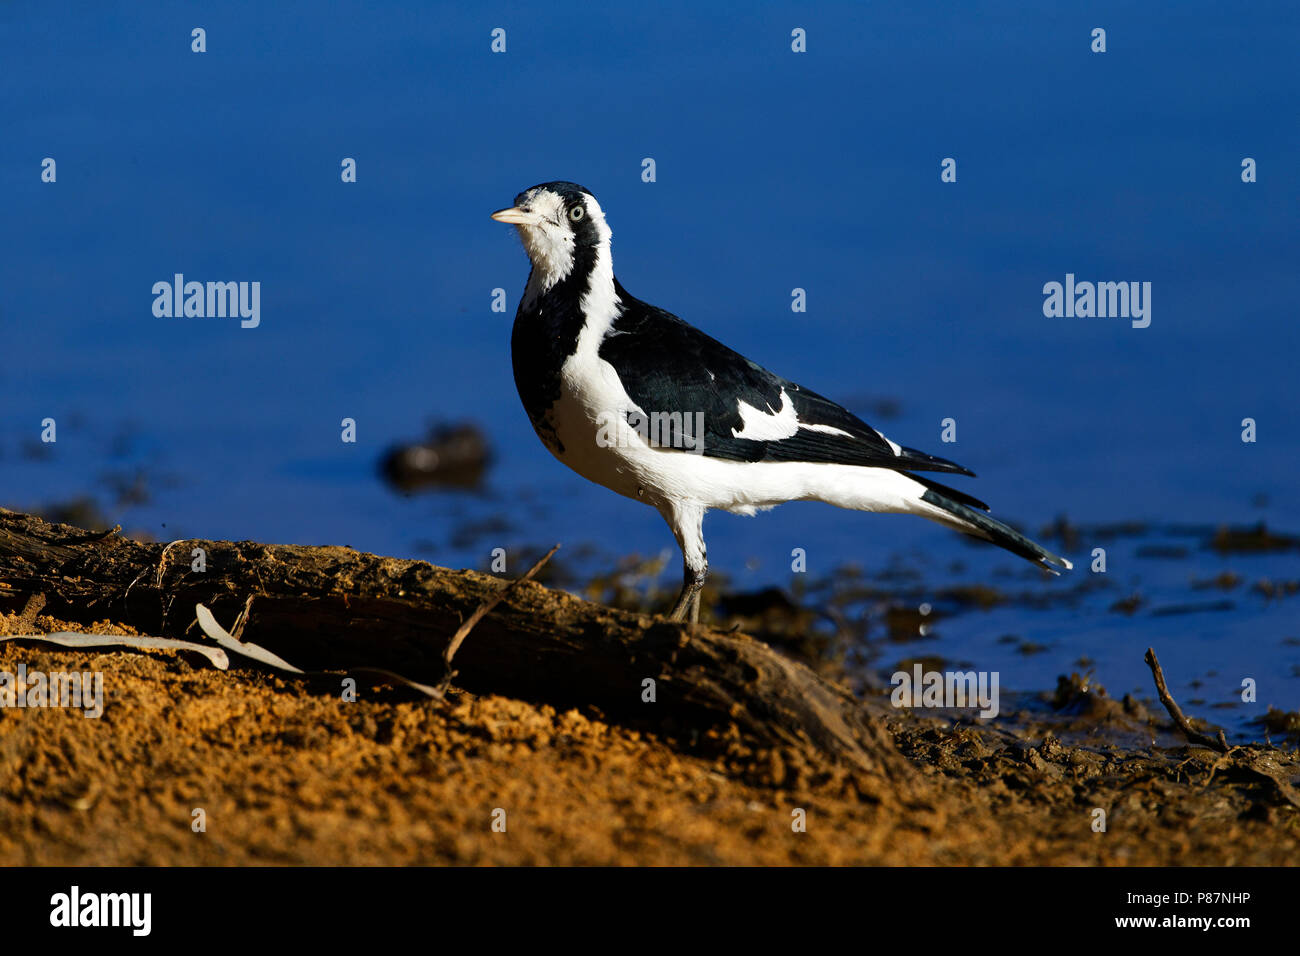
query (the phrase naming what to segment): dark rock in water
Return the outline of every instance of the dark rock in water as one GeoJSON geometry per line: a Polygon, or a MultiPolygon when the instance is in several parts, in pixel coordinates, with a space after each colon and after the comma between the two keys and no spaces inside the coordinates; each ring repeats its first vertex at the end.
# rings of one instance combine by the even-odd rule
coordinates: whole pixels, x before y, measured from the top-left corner
{"type": "Polygon", "coordinates": [[[1109,606],[1109,611],[1132,615],[1147,602],[1140,594],[1133,594],[1126,598],[1116,601],[1109,606]]]}
{"type": "Polygon", "coordinates": [[[718,610],[725,615],[751,618],[771,614],[786,616],[795,616],[800,609],[779,588],[769,587],[761,590],[752,592],[731,593],[721,597],[718,604],[718,610]]]}
{"type": "Polygon", "coordinates": [[[1289,712],[1269,706],[1267,713],[1263,716],[1255,719],[1252,723],[1262,728],[1271,735],[1281,735],[1293,740],[1300,740],[1300,712],[1293,711],[1289,712]]]}
{"type": "Polygon", "coordinates": [[[1121,726],[1137,723],[1148,723],[1151,718],[1149,711],[1138,701],[1127,693],[1122,700],[1112,699],[1090,673],[1083,675],[1074,672],[1068,677],[1059,675],[1057,687],[1051,699],[1051,704],[1054,710],[1064,715],[1076,718],[1079,725],[1094,724],[1112,724],[1121,726]]]}
{"type": "Polygon", "coordinates": [[[74,524],[85,528],[107,528],[112,524],[100,508],[97,502],[90,496],[80,496],[70,500],[50,503],[39,509],[38,514],[45,520],[52,523],[74,524]]]}
{"type": "Polygon", "coordinates": [[[1290,535],[1275,533],[1270,530],[1261,522],[1253,528],[1241,528],[1219,527],[1210,543],[1210,547],[1222,553],[1237,552],[1249,553],[1300,549],[1300,538],[1290,535]]]}
{"type": "Polygon", "coordinates": [[[385,481],[396,490],[406,492],[442,487],[475,488],[480,485],[490,459],[488,443],[481,430],[473,424],[436,426],[423,442],[395,447],[386,452],[380,464],[380,472],[385,481]]]}
{"type": "Polygon", "coordinates": [[[1237,587],[1241,582],[1241,577],[1232,571],[1224,571],[1212,578],[1193,580],[1191,585],[1194,590],[1207,590],[1212,589],[1231,590],[1237,587]]]}
{"type": "Polygon", "coordinates": [[[1268,579],[1261,579],[1252,586],[1252,591],[1270,599],[1274,599],[1294,595],[1300,593],[1300,580],[1295,579],[1275,581],[1268,579]]]}

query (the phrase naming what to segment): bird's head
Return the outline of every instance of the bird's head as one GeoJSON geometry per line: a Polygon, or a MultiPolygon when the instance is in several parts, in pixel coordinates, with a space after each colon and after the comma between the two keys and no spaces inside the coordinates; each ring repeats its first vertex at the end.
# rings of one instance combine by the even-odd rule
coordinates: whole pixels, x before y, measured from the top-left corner
{"type": "Polygon", "coordinates": [[[600,206],[589,190],[570,182],[551,182],[530,188],[516,196],[514,206],[492,213],[492,219],[515,225],[536,273],[544,288],[549,288],[573,273],[576,267],[580,273],[590,272],[601,258],[608,264],[608,250],[611,234],[600,206]]]}

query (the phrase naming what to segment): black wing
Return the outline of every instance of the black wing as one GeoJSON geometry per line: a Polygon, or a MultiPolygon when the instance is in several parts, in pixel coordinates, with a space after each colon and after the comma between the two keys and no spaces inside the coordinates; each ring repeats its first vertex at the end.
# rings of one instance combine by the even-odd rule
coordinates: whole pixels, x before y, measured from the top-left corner
{"type": "MultiPolygon", "coordinates": [[[[880,433],[838,404],[762,368],[672,314],[635,299],[617,286],[624,309],[599,347],[599,356],[614,366],[627,393],[646,415],[663,414],[665,423],[678,421],[672,415],[703,413],[703,455],[739,461],[800,461],[967,474],[974,474],[956,463],[908,448],[896,452],[880,433]],[[791,437],[769,440],[735,437],[746,428],[740,409],[741,401],[762,413],[775,415],[782,409],[782,391],[787,395],[801,425],[828,426],[846,434],[800,428],[791,437]]],[[[661,441],[664,445],[681,448],[677,441],[661,441]]]]}

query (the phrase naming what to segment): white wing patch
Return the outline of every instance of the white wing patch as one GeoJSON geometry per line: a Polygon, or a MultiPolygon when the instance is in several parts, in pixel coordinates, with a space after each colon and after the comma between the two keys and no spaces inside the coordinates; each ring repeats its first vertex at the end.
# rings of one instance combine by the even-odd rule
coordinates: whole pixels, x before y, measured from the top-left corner
{"type": "Polygon", "coordinates": [[[761,441],[778,441],[793,437],[800,429],[849,437],[853,436],[849,433],[829,425],[803,423],[799,421],[795,410],[786,392],[781,390],[781,409],[775,413],[758,409],[742,400],[738,401],[738,411],[742,420],[742,426],[739,430],[732,428],[734,438],[761,441]]]}
{"type": "Polygon", "coordinates": [[[738,410],[742,420],[742,428],[738,430],[733,428],[732,433],[734,438],[761,441],[782,440],[791,437],[797,433],[799,426],[796,414],[787,396],[783,390],[781,410],[775,414],[759,410],[743,401],[738,401],[738,410]]]}

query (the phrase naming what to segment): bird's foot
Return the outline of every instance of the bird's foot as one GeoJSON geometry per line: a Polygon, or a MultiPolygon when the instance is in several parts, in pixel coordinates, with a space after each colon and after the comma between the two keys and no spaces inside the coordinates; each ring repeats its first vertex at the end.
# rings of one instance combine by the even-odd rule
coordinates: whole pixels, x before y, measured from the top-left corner
{"type": "Polygon", "coordinates": [[[699,620],[700,589],[687,586],[683,590],[668,616],[670,620],[675,622],[697,624],[699,620]]]}
{"type": "Polygon", "coordinates": [[[700,595],[707,577],[707,565],[694,568],[686,563],[682,588],[669,616],[670,621],[697,624],[699,619],[700,595]]]}

